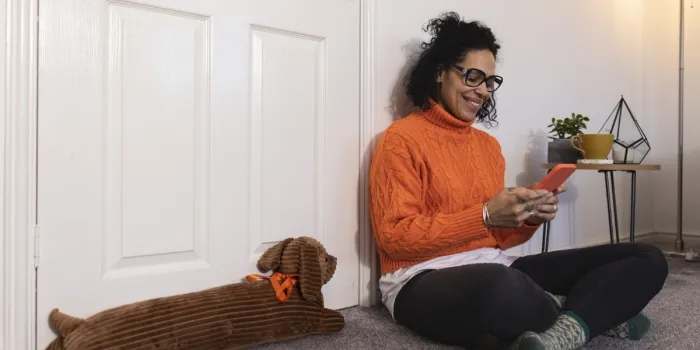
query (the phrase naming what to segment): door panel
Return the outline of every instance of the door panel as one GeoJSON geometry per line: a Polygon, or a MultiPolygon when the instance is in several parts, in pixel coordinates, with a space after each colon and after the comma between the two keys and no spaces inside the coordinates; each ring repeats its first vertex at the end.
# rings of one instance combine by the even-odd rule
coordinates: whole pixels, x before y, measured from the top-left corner
{"type": "Polygon", "coordinates": [[[305,235],[317,237],[340,262],[334,279],[324,289],[328,308],[352,306],[358,302],[357,194],[359,154],[359,2],[355,0],[240,1],[220,0],[166,0],[142,2],[91,0],[41,0],[39,91],[39,177],[38,202],[41,231],[41,259],[38,278],[38,348],[43,348],[55,337],[46,324],[47,314],[56,307],[71,315],[85,317],[110,307],[150,298],[194,291],[240,280],[247,274],[256,272],[255,262],[263,251],[284,238],[305,235]]]}

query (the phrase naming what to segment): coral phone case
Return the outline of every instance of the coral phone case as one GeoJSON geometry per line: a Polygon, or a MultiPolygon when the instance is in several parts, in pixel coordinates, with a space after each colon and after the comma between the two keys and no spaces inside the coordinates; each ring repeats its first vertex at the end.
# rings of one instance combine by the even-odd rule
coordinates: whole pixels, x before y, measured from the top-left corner
{"type": "Polygon", "coordinates": [[[536,189],[545,189],[551,192],[555,192],[557,188],[563,184],[576,170],[576,164],[558,164],[546,175],[538,185],[536,189]]]}

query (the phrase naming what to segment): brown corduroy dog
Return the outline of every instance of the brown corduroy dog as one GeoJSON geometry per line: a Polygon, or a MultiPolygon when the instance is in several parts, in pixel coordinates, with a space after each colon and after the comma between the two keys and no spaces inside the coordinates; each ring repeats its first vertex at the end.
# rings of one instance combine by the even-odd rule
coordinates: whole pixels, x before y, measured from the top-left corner
{"type": "Polygon", "coordinates": [[[336,258],[328,254],[323,246],[315,239],[308,237],[286,239],[267,250],[258,261],[258,267],[262,272],[275,271],[270,278],[254,275],[248,276],[249,282],[237,283],[186,294],[153,299],[125,305],[100,312],[86,319],[71,317],[54,309],[49,316],[49,323],[59,336],[48,346],[46,350],[68,350],[127,349],[131,350],[182,349],[200,349],[205,350],[246,348],[255,345],[294,339],[309,335],[337,332],[343,329],[345,323],[342,315],[335,311],[325,308],[321,287],[331,279],[336,269],[336,258]]]}

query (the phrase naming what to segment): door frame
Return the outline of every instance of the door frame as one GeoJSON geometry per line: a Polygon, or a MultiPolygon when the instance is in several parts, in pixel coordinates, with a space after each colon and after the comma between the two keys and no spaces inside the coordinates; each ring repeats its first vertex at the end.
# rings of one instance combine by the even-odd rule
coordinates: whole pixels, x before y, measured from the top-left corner
{"type": "Polygon", "coordinates": [[[359,305],[366,307],[378,305],[380,301],[380,295],[378,282],[380,269],[378,263],[378,259],[371,227],[371,222],[369,214],[369,170],[375,146],[375,134],[374,127],[376,107],[374,100],[374,86],[375,82],[374,71],[375,60],[374,37],[376,0],[360,0],[361,14],[361,34],[360,49],[361,53],[360,110],[360,154],[359,213],[359,248],[360,252],[359,305]]]}
{"type": "Polygon", "coordinates": [[[0,251],[0,266],[2,266],[2,299],[0,313],[0,348],[8,350],[13,349],[35,349],[35,298],[34,237],[36,218],[36,149],[37,133],[36,122],[37,92],[36,88],[37,78],[38,0],[6,0],[5,83],[4,127],[2,138],[4,138],[4,152],[0,156],[3,166],[2,179],[0,220],[2,224],[2,237],[6,243],[0,251]]]}
{"type": "MultiPolygon", "coordinates": [[[[4,144],[4,152],[0,152],[0,162],[3,166],[0,176],[0,220],[3,240],[7,243],[0,250],[0,271],[3,277],[0,292],[0,349],[36,349],[36,339],[36,277],[35,258],[38,258],[39,236],[36,228],[37,148],[37,120],[38,100],[37,91],[38,65],[38,0],[5,0],[6,4],[5,105],[4,126],[0,126],[0,144],[4,144]]],[[[361,59],[360,104],[360,180],[358,193],[359,203],[359,253],[360,257],[358,306],[370,306],[378,304],[378,262],[370,224],[368,194],[368,172],[374,145],[374,50],[375,0],[360,0],[361,59]]]]}

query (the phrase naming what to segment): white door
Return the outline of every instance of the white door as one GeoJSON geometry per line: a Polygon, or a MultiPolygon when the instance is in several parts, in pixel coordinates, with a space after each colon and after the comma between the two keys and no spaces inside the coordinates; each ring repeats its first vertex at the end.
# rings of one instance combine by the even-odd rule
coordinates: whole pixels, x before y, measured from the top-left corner
{"type": "Polygon", "coordinates": [[[335,276],[324,289],[328,308],[357,305],[359,275],[357,197],[359,170],[359,0],[149,0],[145,1],[103,0],[40,0],[38,206],[41,254],[38,276],[38,348],[43,349],[54,337],[45,320],[53,307],[73,316],[86,317],[110,307],[161,296],[183,293],[238,281],[255,271],[255,261],[264,250],[283,238],[307,235],[317,237],[340,262],[335,276]]]}

